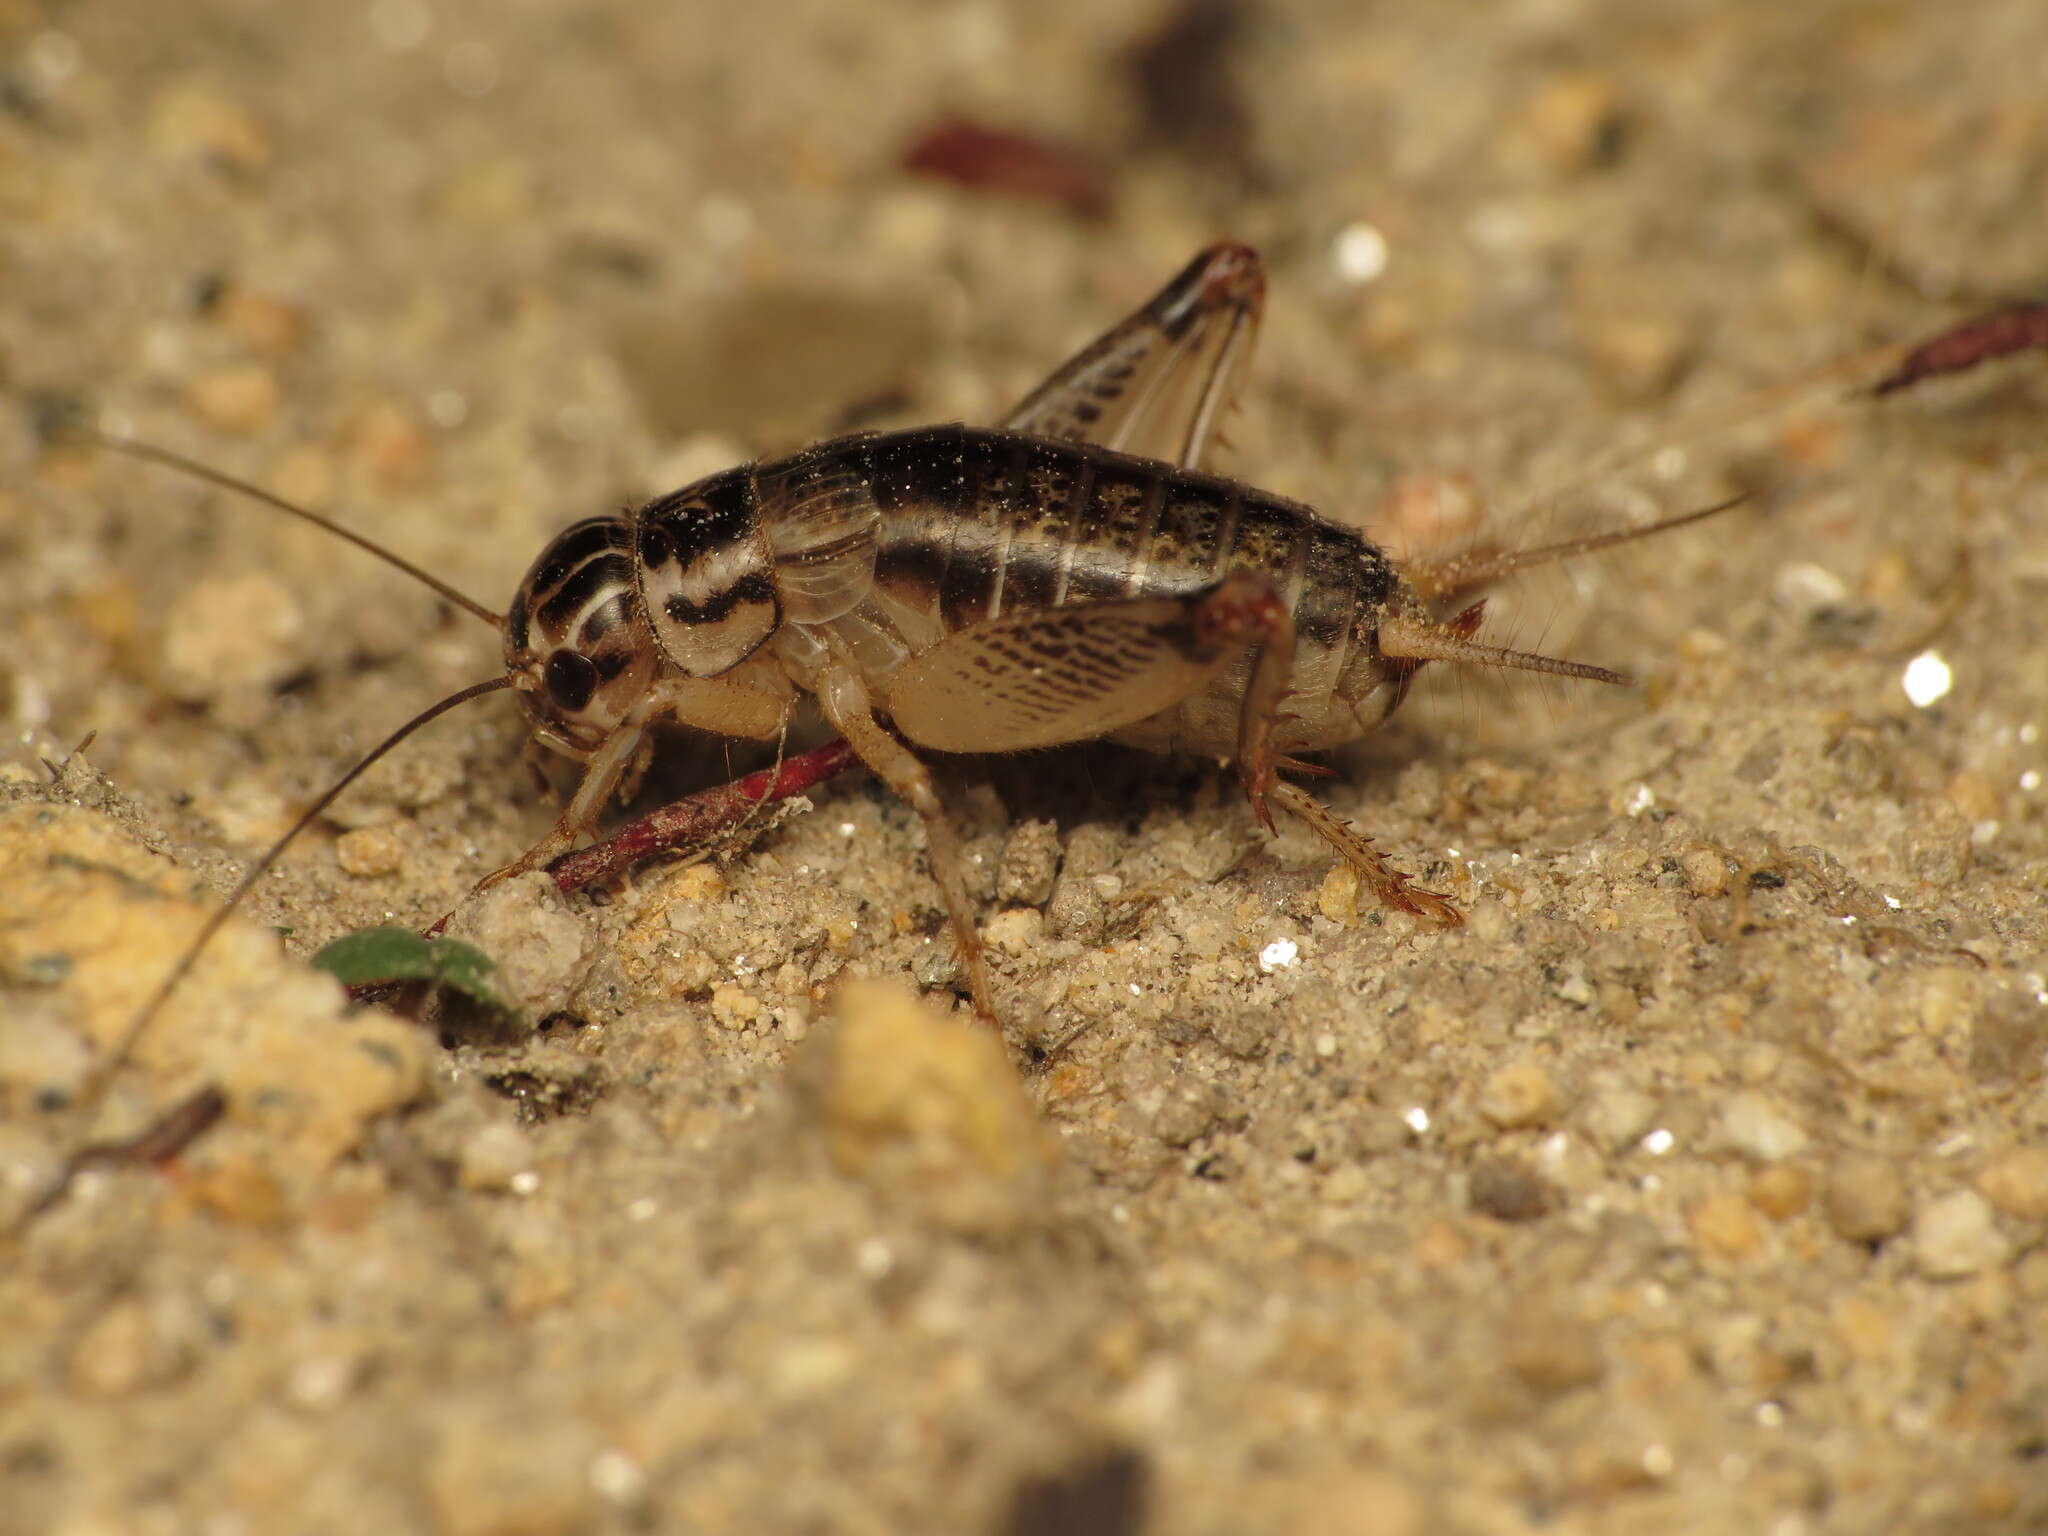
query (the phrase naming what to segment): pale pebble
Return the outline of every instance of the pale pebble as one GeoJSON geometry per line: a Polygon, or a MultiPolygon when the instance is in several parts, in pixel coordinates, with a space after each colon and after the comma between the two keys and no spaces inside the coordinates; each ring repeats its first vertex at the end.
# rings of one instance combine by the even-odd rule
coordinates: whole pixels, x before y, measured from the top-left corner
{"type": "Polygon", "coordinates": [[[1753,1092],[1740,1092],[1733,1095],[1723,1104],[1720,1114],[1721,1139],[1733,1150],[1757,1162],[1770,1163],[1782,1161],[1803,1151],[1810,1141],[1807,1133],[1771,1099],[1753,1092]]]}
{"type": "Polygon", "coordinates": [[[496,1191],[509,1189],[520,1174],[531,1171],[534,1161],[534,1149],[531,1137],[515,1125],[500,1122],[483,1127],[464,1141],[459,1154],[459,1180],[465,1188],[496,1191]]]}
{"type": "Polygon", "coordinates": [[[1923,1204],[1915,1217],[1912,1236],[1914,1257],[1920,1272],[1932,1278],[1962,1278],[2001,1266],[2011,1254],[2011,1244],[1998,1227],[1993,1209],[1987,1200],[1974,1190],[1956,1190],[1923,1204]]]}
{"type": "Polygon", "coordinates": [[[1831,1228],[1841,1237],[1854,1242],[1879,1242],[1896,1234],[1904,1228],[1910,1212],[1905,1183],[1895,1166],[1882,1156],[1852,1151],[1835,1158],[1827,1170],[1823,1208],[1831,1228]]]}
{"type": "Polygon", "coordinates": [[[1503,1065],[1489,1076],[1480,1093],[1478,1107],[1482,1115],[1497,1127],[1508,1129],[1544,1124],[1554,1117],[1558,1104],[1557,1089],[1549,1074],[1540,1066],[1528,1061],[1503,1065]]]}
{"type": "Polygon", "coordinates": [[[2048,1220],[2048,1148],[2020,1147],[2008,1150],[1982,1168],[1975,1179],[1977,1191],[2002,1213],[2022,1220],[2035,1221],[2048,1220]]]}

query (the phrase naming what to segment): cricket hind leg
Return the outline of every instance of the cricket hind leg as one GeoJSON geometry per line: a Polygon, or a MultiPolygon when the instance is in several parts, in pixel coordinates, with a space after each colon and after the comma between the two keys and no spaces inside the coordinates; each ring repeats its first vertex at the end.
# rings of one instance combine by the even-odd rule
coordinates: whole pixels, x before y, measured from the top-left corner
{"type": "Polygon", "coordinates": [[[1299,786],[1285,780],[1274,780],[1267,792],[1271,801],[1306,824],[1355,870],[1383,907],[1425,917],[1447,928],[1461,927],[1464,918],[1445,896],[1422,888],[1385,858],[1367,837],[1299,786]]]}
{"type": "MultiPolygon", "coordinates": [[[[1305,790],[1280,776],[1282,772],[1327,775],[1328,770],[1276,754],[1272,745],[1276,728],[1287,716],[1282,708],[1290,689],[1295,633],[1291,614],[1268,584],[1265,594],[1246,603],[1236,621],[1241,631],[1256,637],[1257,654],[1240,713],[1237,769],[1256,818],[1272,833],[1278,833],[1269,807],[1276,805],[1307,825],[1356,871],[1382,906],[1428,918],[1448,928],[1462,925],[1462,917],[1447,898],[1418,886],[1380,853],[1371,840],[1305,790]]],[[[1477,611],[1468,620],[1476,625],[1477,611]]]]}
{"type": "MultiPolygon", "coordinates": [[[[1017,611],[960,630],[914,656],[890,679],[884,705],[897,731],[917,746],[960,751],[1024,751],[1097,738],[1176,706],[1200,692],[1251,645],[1292,654],[1293,623],[1269,576],[1238,571],[1196,594],[1017,611]]],[[[837,657],[815,670],[811,684],[827,717],[859,757],[920,813],[929,833],[932,870],[945,898],[979,1012],[992,1020],[986,965],[966,892],[958,840],[916,755],[877,722],[867,689],[850,662],[837,657]]],[[[1274,699],[1284,688],[1284,668],[1255,663],[1253,696],[1274,699]]],[[[1263,763],[1269,721],[1251,730],[1263,763]]]]}

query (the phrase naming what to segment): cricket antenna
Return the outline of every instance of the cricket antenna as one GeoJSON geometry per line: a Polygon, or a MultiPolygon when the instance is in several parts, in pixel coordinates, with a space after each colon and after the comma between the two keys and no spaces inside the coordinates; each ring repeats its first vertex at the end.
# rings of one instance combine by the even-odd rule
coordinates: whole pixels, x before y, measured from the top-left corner
{"type": "Polygon", "coordinates": [[[1634,682],[1628,674],[1585,663],[1479,643],[1466,638],[1463,617],[1443,625],[1404,618],[1383,618],[1378,625],[1378,649],[1385,657],[1419,662],[1444,661],[1540,673],[1620,685],[1634,682]]]}
{"type": "Polygon", "coordinates": [[[450,585],[370,539],[321,514],[291,502],[266,489],[168,449],[143,441],[109,434],[81,422],[67,423],[63,430],[98,447],[164,466],[230,491],[242,494],[326,531],[363,550],[433,590],[444,599],[496,628],[502,628],[504,618],[450,585]]]}
{"type": "Polygon", "coordinates": [[[1641,527],[1614,530],[1520,551],[1478,550],[1440,560],[1419,560],[1404,563],[1401,568],[1406,581],[1423,599],[1435,599],[1469,592],[1508,575],[1543,564],[1662,534],[1725,512],[1749,500],[1746,493],[1703,508],[1694,509],[1641,527]]]}
{"type": "MultiPolygon", "coordinates": [[[[251,890],[276,863],[291,843],[366,771],[416,731],[461,704],[516,684],[510,674],[470,685],[422,710],[363,756],[301,813],[294,823],[251,865],[220,907],[213,911],[164,978],[159,982],[82,1085],[75,1101],[75,1119],[83,1134],[89,1132],[98,1109],[114,1079],[165,1004],[251,890]]],[[[10,1224],[6,1234],[17,1233],[63,1198],[80,1166],[80,1151],[74,1150],[51,1185],[10,1224]]]]}

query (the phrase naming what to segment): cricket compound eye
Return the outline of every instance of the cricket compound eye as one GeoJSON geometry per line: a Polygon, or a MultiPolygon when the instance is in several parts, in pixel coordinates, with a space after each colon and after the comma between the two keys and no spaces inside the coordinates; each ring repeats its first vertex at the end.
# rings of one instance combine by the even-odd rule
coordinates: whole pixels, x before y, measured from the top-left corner
{"type": "Polygon", "coordinates": [[[570,713],[581,711],[590,701],[599,683],[599,672],[593,661],[582,653],[571,650],[557,650],[550,655],[545,667],[543,680],[550,702],[560,710],[570,713]]]}

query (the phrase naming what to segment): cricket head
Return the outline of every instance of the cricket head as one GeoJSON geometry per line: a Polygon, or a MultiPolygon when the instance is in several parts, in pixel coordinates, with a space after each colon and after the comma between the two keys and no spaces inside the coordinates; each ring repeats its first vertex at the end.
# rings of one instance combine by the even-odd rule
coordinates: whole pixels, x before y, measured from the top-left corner
{"type": "Polygon", "coordinates": [[[520,585],[503,622],[505,669],[535,735],[549,746],[577,758],[589,757],[645,695],[658,670],[658,651],[642,617],[634,573],[632,524],[626,516],[586,518],[565,530],[544,548],[520,585]]]}

